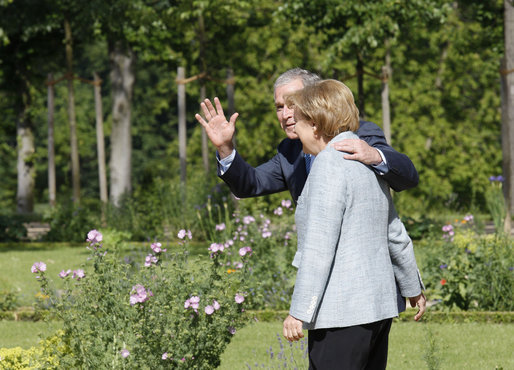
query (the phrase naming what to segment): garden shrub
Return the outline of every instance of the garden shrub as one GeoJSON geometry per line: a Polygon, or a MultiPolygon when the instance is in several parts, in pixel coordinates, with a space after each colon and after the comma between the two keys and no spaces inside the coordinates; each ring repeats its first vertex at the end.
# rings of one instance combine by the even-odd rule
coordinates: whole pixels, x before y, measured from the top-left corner
{"type": "Polygon", "coordinates": [[[512,289],[514,281],[513,273],[514,259],[511,237],[501,235],[491,235],[478,234],[469,226],[470,222],[463,220],[452,223],[443,226],[443,240],[430,242],[426,247],[424,259],[423,275],[430,299],[438,299],[441,303],[436,306],[449,310],[475,310],[510,311],[514,309],[514,298],[512,289]]]}
{"type": "Polygon", "coordinates": [[[11,311],[15,309],[19,306],[18,298],[18,294],[16,292],[9,290],[4,290],[0,291],[0,311],[3,312],[7,311],[11,311]]]}
{"type": "Polygon", "coordinates": [[[40,282],[43,294],[50,296],[52,310],[63,325],[62,342],[70,351],[57,352],[61,368],[122,368],[153,369],[173,367],[192,368],[213,368],[220,364],[220,356],[236,330],[247,321],[244,310],[249,300],[246,278],[248,274],[247,262],[251,258],[250,253],[240,258],[241,268],[229,273],[223,259],[226,254],[219,251],[211,254],[211,259],[190,257],[185,240],[191,238],[191,232],[183,230],[179,232],[183,250],[174,254],[168,253],[160,243],[153,243],[146,258],[141,262],[128,256],[122,258],[117,251],[102,246],[102,234],[93,229],[88,235],[91,253],[87,263],[92,265],[90,269],[62,270],[59,276],[65,280],[65,290],[57,297],[51,288],[51,282],[45,274],[46,266],[43,262],[35,262],[31,270],[40,282]]]}
{"type": "Polygon", "coordinates": [[[27,236],[27,230],[23,224],[31,219],[29,216],[8,214],[0,214],[0,242],[14,241],[18,241],[22,239],[27,236]]]}
{"type": "MultiPolygon", "coordinates": [[[[240,254],[251,253],[253,257],[248,262],[248,278],[249,292],[252,297],[251,309],[269,309],[282,310],[289,309],[289,305],[294,286],[296,270],[291,264],[296,250],[296,234],[294,226],[294,211],[291,200],[282,200],[279,206],[273,210],[269,216],[259,212],[255,217],[249,214],[242,208],[234,214],[232,220],[226,217],[226,221],[212,226],[215,217],[208,214],[202,223],[205,230],[216,230],[207,234],[212,242],[210,247],[215,249],[224,244],[231,244],[239,254],[227,253],[226,259],[227,271],[235,271],[240,264],[238,260],[240,254]]],[[[228,205],[224,205],[225,212],[218,212],[218,214],[228,214],[228,205]]]]}
{"type": "Polygon", "coordinates": [[[66,202],[62,201],[57,205],[49,210],[44,216],[44,221],[49,222],[50,230],[43,238],[44,240],[53,241],[79,242],[83,241],[89,229],[88,225],[95,223],[100,214],[100,205],[99,201],[90,199],[82,199],[80,205],[76,205],[70,200],[66,202]]]}
{"type": "Polygon", "coordinates": [[[25,369],[29,370],[50,369],[60,369],[59,357],[58,355],[66,352],[69,350],[63,344],[61,338],[63,334],[63,331],[58,331],[55,335],[40,341],[38,345],[25,350],[20,347],[10,348],[0,348],[0,369],[10,370],[25,369]]]}

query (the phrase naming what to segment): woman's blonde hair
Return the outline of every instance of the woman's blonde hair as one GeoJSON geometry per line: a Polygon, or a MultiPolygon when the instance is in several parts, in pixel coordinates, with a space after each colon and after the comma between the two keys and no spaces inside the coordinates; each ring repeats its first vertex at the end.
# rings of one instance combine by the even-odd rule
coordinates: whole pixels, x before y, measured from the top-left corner
{"type": "Polygon", "coordinates": [[[319,133],[329,138],[333,138],[338,134],[345,131],[356,131],[359,127],[359,111],[355,104],[353,95],[350,89],[343,83],[339,81],[330,79],[321,81],[297,91],[286,97],[286,104],[290,107],[294,107],[295,113],[295,118],[301,118],[315,123],[319,133]]]}

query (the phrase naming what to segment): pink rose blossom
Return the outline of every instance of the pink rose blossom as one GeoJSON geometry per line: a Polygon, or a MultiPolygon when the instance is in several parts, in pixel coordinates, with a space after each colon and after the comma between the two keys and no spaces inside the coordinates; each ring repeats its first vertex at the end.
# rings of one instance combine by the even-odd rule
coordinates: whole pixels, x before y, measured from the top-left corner
{"type": "Polygon", "coordinates": [[[219,301],[218,303],[215,299],[213,302],[213,307],[215,310],[219,310],[220,308],[220,306],[219,301]]]}
{"type": "Polygon", "coordinates": [[[177,233],[178,238],[183,239],[185,238],[186,234],[186,230],[182,229],[178,232],[178,235],[177,233]]]}

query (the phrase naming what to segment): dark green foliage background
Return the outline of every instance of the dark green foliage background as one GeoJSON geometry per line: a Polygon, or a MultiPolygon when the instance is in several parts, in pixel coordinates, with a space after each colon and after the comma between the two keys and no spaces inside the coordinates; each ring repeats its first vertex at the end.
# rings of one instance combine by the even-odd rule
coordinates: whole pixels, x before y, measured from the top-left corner
{"type": "MultiPolygon", "coordinates": [[[[324,1],[307,6],[301,1],[263,1],[256,3],[240,0],[121,2],[111,5],[101,2],[40,1],[40,7],[30,7],[31,1],[0,2],[0,27],[4,44],[0,46],[0,208],[5,214],[15,210],[16,182],[16,151],[17,87],[11,84],[13,67],[22,62],[27,71],[36,146],[36,203],[47,203],[47,123],[45,78],[50,71],[58,78],[64,73],[63,14],[70,15],[74,32],[75,73],[90,80],[94,71],[101,75],[107,154],[110,147],[111,102],[109,77],[108,40],[118,37],[131,45],[137,56],[132,118],[134,202],[150,201],[160,184],[177,183],[179,178],[176,69],[184,65],[189,77],[206,69],[211,79],[204,81],[208,97],[219,96],[226,105],[226,68],[232,68],[236,77],[235,104],[240,117],[237,123],[237,148],[250,163],[256,165],[271,157],[283,136],[274,114],[272,85],[278,74],[297,65],[318,72],[324,77],[344,80],[357,96],[357,82],[354,77],[356,53],[363,53],[366,71],[379,75],[386,54],[385,39],[389,40],[392,74],[389,81],[392,118],[392,145],[412,159],[420,174],[420,185],[415,189],[394,195],[401,215],[416,217],[446,209],[461,211],[484,208],[484,195],[489,176],[501,174],[500,91],[499,67],[503,52],[503,1],[433,1],[427,2],[385,1],[379,6],[357,0],[344,2],[324,1]],[[24,29],[4,15],[22,12],[18,21],[30,27],[24,29]],[[198,20],[202,15],[206,35],[201,39],[198,20]],[[17,41],[21,54],[8,54],[17,41]],[[400,7],[408,3],[410,14],[400,7]],[[32,42],[42,38],[47,41],[39,44],[32,42]]],[[[98,199],[98,184],[93,90],[91,86],[75,83],[76,106],[80,156],[82,198],[98,199]]],[[[200,82],[187,84],[188,179],[206,195],[216,182],[214,148],[210,145],[211,167],[208,176],[202,171],[201,130],[193,116],[199,109],[200,82]]],[[[71,193],[70,149],[66,107],[66,87],[61,83],[56,89],[55,137],[59,202],[66,209],[71,193]]],[[[364,81],[367,118],[381,125],[380,81],[366,74],[364,81]]],[[[197,201],[182,206],[193,208],[197,201]]]]}

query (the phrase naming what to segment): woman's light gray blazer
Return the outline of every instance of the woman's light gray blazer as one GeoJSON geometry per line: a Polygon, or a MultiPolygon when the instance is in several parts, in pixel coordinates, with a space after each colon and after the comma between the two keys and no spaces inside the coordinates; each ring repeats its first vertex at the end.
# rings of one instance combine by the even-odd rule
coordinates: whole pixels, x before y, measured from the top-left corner
{"type": "MultiPolygon", "coordinates": [[[[329,145],[317,155],[306,183],[298,202],[295,215],[298,237],[298,249],[293,262],[298,270],[290,311],[292,316],[304,322],[304,328],[309,329],[344,327],[374,322],[398,316],[396,281],[403,297],[414,297],[420,294],[423,286],[419,274],[411,241],[395,210],[388,185],[368,167],[360,162],[344,159],[342,154],[329,145]]],[[[352,132],[344,132],[335,137],[332,142],[347,138],[359,138],[352,132]]]]}

